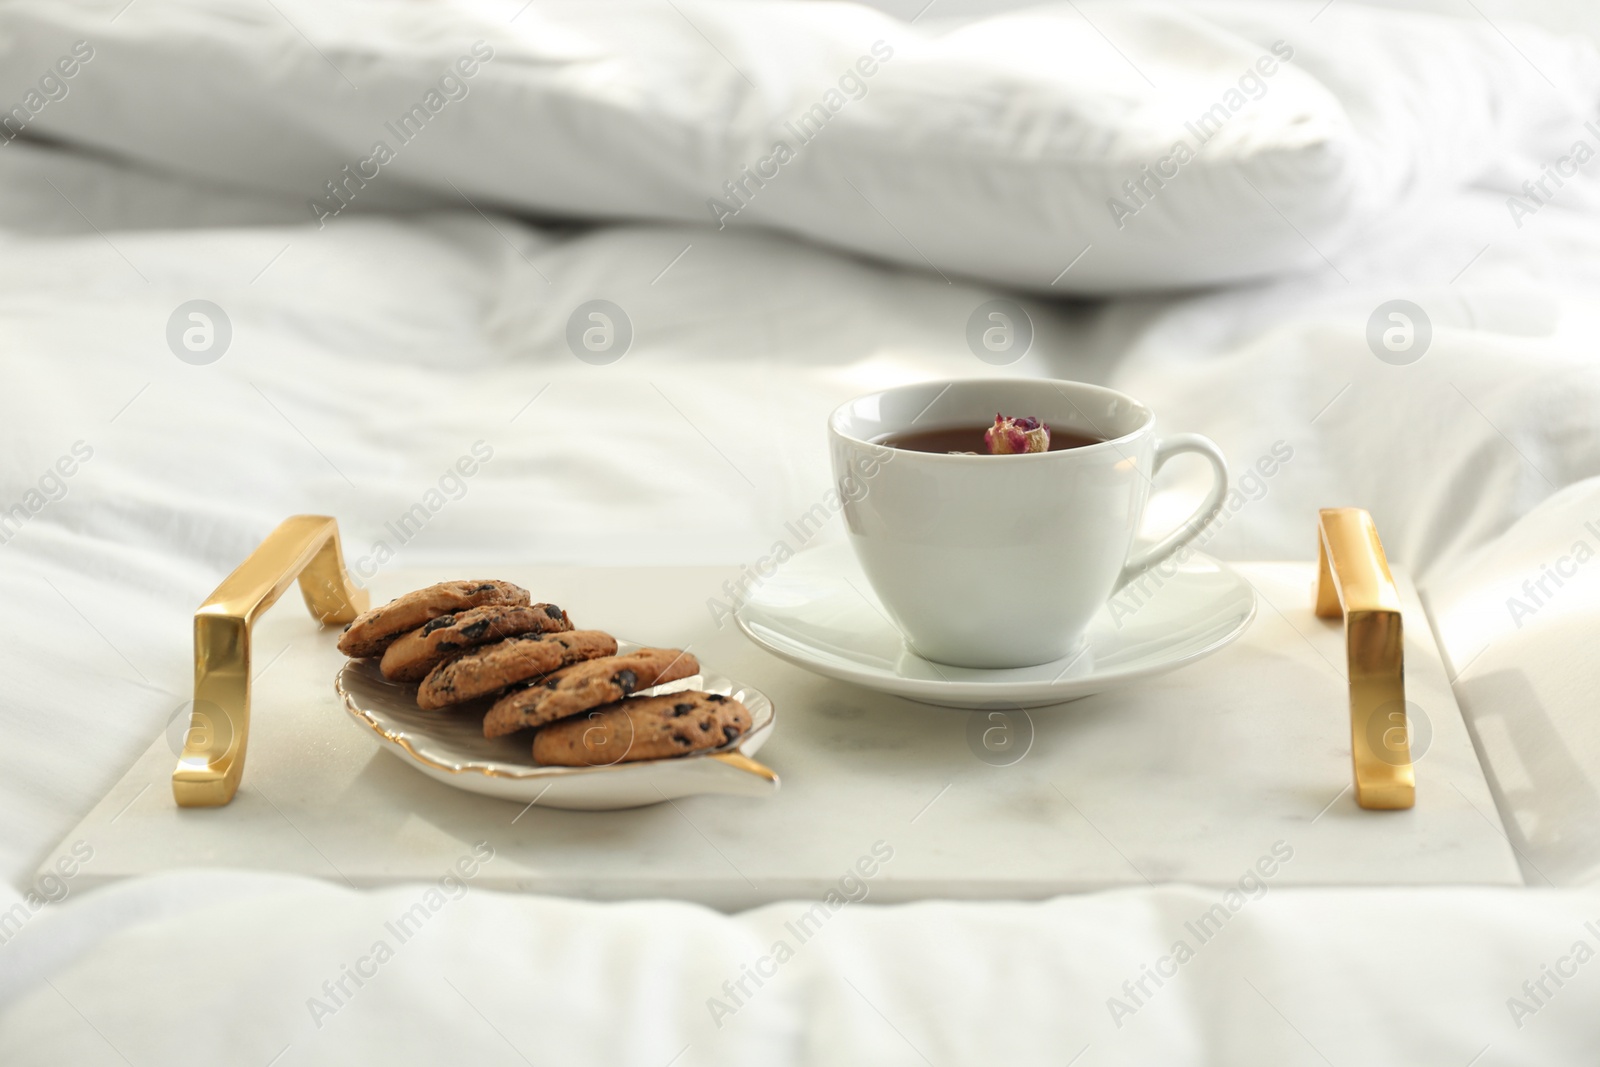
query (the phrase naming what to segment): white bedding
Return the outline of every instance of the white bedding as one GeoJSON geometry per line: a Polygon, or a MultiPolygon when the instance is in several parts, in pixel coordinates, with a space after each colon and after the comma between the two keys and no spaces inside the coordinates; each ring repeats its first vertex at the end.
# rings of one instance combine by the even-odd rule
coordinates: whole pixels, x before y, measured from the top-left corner
{"type": "Polygon", "coordinates": [[[6,946],[31,971],[46,939],[58,960],[74,935],[94,948],[15,1000],[0,1019],[0,1044],[8,1064],[235,1064],[376,1062],[380,1056],[407,1063],[798,1064],[1360,1064],[1386,1067],[1421,1063],[1527,1065],[1590,1063],[1600,1038],[1593,986],[1600,908],[1594,894],[1453,890],[1269,890],[1242,897],[1235,913],[1198,925],[1222,894],[1183,887],[1127,890],[1039,903],[872,905],[870,896],[807,920],[815,901],[778,903],[733,917],[667,901],[612,905],[456,890],[403,942],[390,927],[427,896],[427,885],[360,894],[322,882],[210,873],[143,880],[88,898],[6,946]]]}
{"type": "Polygon", "coordinates": [[[8,40],[0,41],[0,99],[34,100],[8,126],[214,179],[295,195],[324,228],[367,208],[491,204],[559,217],[669,220],[736,229],[772,228],[940,274],[981,278],[1047,294],[1139,291],[1240,280],[1318,266],[1379,220],[1474,180],[1509,156],[1554,157],[1600,93],[1600,64],[1590,43],[1520,28],[1339,7],[1304,21],[1275,6],[1050,5],[935,31],[852,4],[691,0],[665,5],[634,0],[478,0],[397,6],[366,0],[265,6],[246,0],[154,4],[121,20],[122,0],[13,0],[8,40]]]}
{"type": "MultiPolygon", "coordinates": [[[[170,156],[174,174],[68,147],[17,140],[0,146],[0,507],[30,512],[0,547],[0,597],[11,608],[0,647],[0,874],[21,895],[34,866],[188,698],[190,612],[276,521],[295,511],[338,515],[352,563],[736,562],[754,559],[828,488],[821,420],[839,400],[884,384],[935,376],[1025,374],[1103,381],[1149,401],[1165,429],[1208,433],[1242,471],[1281,440],[1294,459],[1245,490],[1207,550],[1232,558],[1308,558],[1315,507],[1351,503],[1372,509],[1392,557],[1417,574],[1530,885],[1594,886],[1600,869],[1600,734],[1592,708],[1597,562],[1523,612],[1507,602],[1600,524],[1600,380],[1590,342],[1600,321],[1600,202],[1582,176],[1517,226],[1505,201],[1553,157],[1504,144],[1476,180],[1365,218],[1311,270],[1226,289],[1063,304],[1020,297],[1037,329],[1031,353],[999,371],[966,348],[967,317],[1001,290],[853,257],[774,232],[673,221],[543,228],[437,199],[410,202],[413,213],[358,210],[319,230],[300,197],[170,156]],[[576,359],[564,340],[572,309],[599,297],[625,309],[635,340],[620,362],[597,367],[576,359]],[[1367,346],[1368,319],[1380,304],[1403,297],[1426,308],[1435,332],[1424,359],[1393,367],[1367,346]],[[233,326],[230,349],[210,366],[180,362],[165,340],[173,309],[197,297],[221,305],[233,326]],[[480,441],[493,457],[402,547],[386,529],[480,441]]],[[[488,1058],[664,1064],[690,1044],[681,1062],[1059,1062],[1220,1062],[1469,1062],[1575,1062],[1596,1044],[1592,967],[1518,1028],[1506,1002],[1600,920],[1593,893],[1275,891],[1251,906],[1239,933],[1119,1030],[1105,999],[1168,948],[1170,929],[1216,893],[1173,887],[1025,905],[858,906],[720,1032],[703,1001],[763,945],[786,905],[733,919],[678,905],[594,906],[472,893],[350,1010],[317,1031],[303,1002],[415,888],[365,894],[256,875],[225,879],[182,872],[46,907],[0,949],[0,1061],[90,1062],[245,1062],[346,1061],[355,1043],[421,1061],[449,1036],[488,1058]]],[[[1175,464],[1151,512],[1151,533],[1189,510],[1202,477],[1175,464]]],[[[179,20],[183,6],[140,2],[122,16],[179,20]]],[[[1572,102],[1552,89],[1552,116],[1572,102]]]]}

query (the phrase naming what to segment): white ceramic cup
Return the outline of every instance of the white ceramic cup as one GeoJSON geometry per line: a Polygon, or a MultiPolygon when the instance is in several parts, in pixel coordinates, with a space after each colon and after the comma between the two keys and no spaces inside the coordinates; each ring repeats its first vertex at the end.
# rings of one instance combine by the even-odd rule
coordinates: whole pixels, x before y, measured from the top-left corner
{"type": "Polygon", "coordinates": [[[1131,396],[1085,383],[1034,379],[980,379],[919,383],[861,396],[840,406],[828,420],[832,465],[850,539],[869,582],[914,652],[930,660],[961,667],[1010,668],[1042,664],[1077,653],[1092,617],[1118,588],[1165,559],[1199,534],[1219,510],[1227,489],[1226,460],[1216,444],[1195,433],[1156,438],[1153,413],[1131,396]],[[1052,452],[1008,456],[939,454],[889,448],[877,442],[889,435],[913,430],[992,425],[996,415],[1038,417],[1053,430],[1095,438],[1100,443],[1052,452]],[[1186,452],[1202,455],[1213,468],[1214,482],[1204,501],[1178,529],[1136,555],[1130,555],[1155,474],[1170,457],[1186,452]]]}

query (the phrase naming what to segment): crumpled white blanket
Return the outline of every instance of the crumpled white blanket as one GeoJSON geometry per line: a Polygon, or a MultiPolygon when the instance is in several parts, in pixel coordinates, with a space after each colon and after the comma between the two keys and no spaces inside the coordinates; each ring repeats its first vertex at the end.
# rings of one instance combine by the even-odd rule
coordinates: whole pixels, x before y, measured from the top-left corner
{"type": "Polygon", "coordinates": [[[927,903],[883,908],[863,901],[779,903],[731,918],[677,902],[606,905],[473,891],[469,880],[360,893],[318,882],[225,873],[147,878],[62,905],[4,948],[9,965],[0,974],[0,1055],[8,1065],[83,1064],[607,1063],[653,1067],[695,1065],[1254,1063],[1580,1065],[1600,1046],[1600,898],[1593,894],[1472,890],[1339,890],[1144,888],[1026,904],[927,903]]]}

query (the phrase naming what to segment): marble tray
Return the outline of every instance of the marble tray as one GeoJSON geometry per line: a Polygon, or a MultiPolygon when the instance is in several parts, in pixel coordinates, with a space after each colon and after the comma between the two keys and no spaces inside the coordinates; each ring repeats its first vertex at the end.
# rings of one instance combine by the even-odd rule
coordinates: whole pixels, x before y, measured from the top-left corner
{"type": "MultiPolygon", "coordinates": [[[[434,782],[385,752],[340,709],[331,681],[343,662],[334,639],[286,597],[258,625],[253,731],[241,789],[231,806],[179,810],[169,791],[175,753],[168,735],[160,736],[63,842],[61,854],[81,839],[95,848],[79,879],[93,884],[180,867],[268,868],[367,886],[436,878],[480,841],[496,850],[475,881],[482,887],[609,899],[670,896],[728,909],[826,893],[864,857],[873,857],[872,900],[883,902],[931,898],[1041,898],[1068,892],[1169,881],[1225,886],[1268,866],[1272,885],[1519,884],[1523,881],[1448,683],[1424,611],[1403,573],[1408,697],[1415,723],[1417,804],[1410,812],[1361,811],[1353,802],[1341,630],[1311,613],[1312,564],[1238,564],[1261,597],[1257,618],[1239,642],[1203,662],[1134,687],[1007,717],[1010,743],[994,746],[992,713],[934,709],[811,675],[756,648],[708,606],[735,568],[467,568],[515,581],[572,612],[581,624],[690,650],[717,671],[758,685],[780,709],[778,727],[760,755],[783,778],[783,788],[769,797],[699,796],[622,812],[557,811],[468,793],[434,782]]],[[[458,572],[387,571],[372,583],[375,602],[458,572]]]]}

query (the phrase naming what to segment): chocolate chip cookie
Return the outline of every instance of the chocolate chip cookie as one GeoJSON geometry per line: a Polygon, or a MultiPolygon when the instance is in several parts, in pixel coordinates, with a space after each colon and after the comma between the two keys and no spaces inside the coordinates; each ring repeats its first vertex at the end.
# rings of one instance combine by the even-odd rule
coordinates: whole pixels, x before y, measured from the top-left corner
{"type": "Polygon", "coordinates": [[[491,604],[528,605],[531,600],[528,591],[507,581],[484,580],[445,582],[406,594],[382,606],[363,613],[347,626],[338,643],[338,650],[351,657],[377,656],[402,635],[418,628],[437,617],[491,604]]]}
{"type": "Polygon", "coordinates": [[[510,691],[491,708],[484,721],[484,736],[494,738],[584,712],[629,697],[633,692],[700,673],[696,657],[680,650],[646,648],[619,655],[590,660],[556,671],[537,684],[510,691]]]}
{"type": "Polygon", "coordinates": [[[532,753],[537,764],[567,766],[590,766],[668,758],[730,744],[751,728],[751,713],[740,702],[719,694],[687,691],[655,696],[630,699],[543,726],[534,737],[532,753]]]}
{"type": "Polygon", "coordinates": [[[571,622],[559,606],[541,603],[529,606],[513,605],[490,605],[436,618],[395,640],[383,654],[380,669],[385,678],[395,681],[418,681],[454,653],[519,634],[570,631],[571,622]]]}
{"type": "Polygon", "coordinates": [[[427,710],[436,710],[496,692],[508,686],[539,678],[571,664],[615,655],[617,648],[616,640],[605,632],[578,630],[560,633],[520,635],[458,655],[436,666],[420,684],[417,696],[419,706],[427,710]]]}

